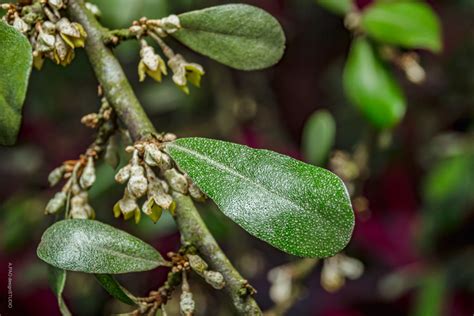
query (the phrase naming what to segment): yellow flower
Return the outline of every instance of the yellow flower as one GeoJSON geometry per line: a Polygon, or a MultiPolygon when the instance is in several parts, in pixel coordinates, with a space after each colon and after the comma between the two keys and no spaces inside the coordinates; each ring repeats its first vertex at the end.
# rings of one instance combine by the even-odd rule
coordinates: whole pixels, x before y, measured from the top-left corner
{"type": "Polygon", "coordinates": [[[188,81],[197,87],[200,87],[201,78],[205,73],[202,66],[198,64],[194,63],[190,63],[185,60],[180,54],[176,54],[168,61],[168,65],[173,72],[173,80],[178,87],[187,94],[189,94],[189,89],[187,85],[188,81]]]}
{"type": "Polygon", "coordinates": [[[138,67],[139,81],[141,82],[145,80],[146,75],[151,77],[158,82],[161,82],[162,78],[162,74],[167,76],[167,71],[165,62],[159,55],[155,53],[153,47],[147,45],[146,42],[142,41],[142,47],[140,51],[141,60],[140,61],[138,67]]]}

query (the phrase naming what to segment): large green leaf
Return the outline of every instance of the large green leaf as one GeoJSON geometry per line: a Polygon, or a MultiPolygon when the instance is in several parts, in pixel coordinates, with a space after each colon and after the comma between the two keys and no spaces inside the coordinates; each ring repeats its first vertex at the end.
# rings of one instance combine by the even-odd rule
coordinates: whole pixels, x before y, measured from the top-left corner
{"type": "Polygon", "coordinates": [[[201,10],[189,12],[179,15],[182,28],[178,31],[172,34],[176,39],[192,49],[202,54],[234,68],[244,70],[252,70],[265,68],[273,65],[279,61],[283,55],[285,44],[285,38],[282,28],[276,19],[263,10],[249,5],[237,4],[216,6],[201,10]]]}
{"type": "Polygon", "coordinates": [[[60,311],[63,316],[70,316],[72,315],[64,301],[62,294],[65,286],[66,278],[66,271],[62,269],[57,268],[53,266],[49,265],[48,276],[50,286],[57,298],[58,304],[60,311]]]}
{"type": "Polygon", "coordinates": [[[371,46],[364,38],[354,39],[345,67],[343,77],[345,91],[347,96],[372,124],[381,129],[389,128],[395,125],[403,118],[406,107],[404,95],[392,75],[381,62],[371,46]]]}
{"type": "Polygon", "coordinates": [[[136,299],[131,293],[121,286],[118,282],[112,275],[108,274],[96,274],[95,276],[98,281],[101,285],[110,295],[126,304],[131,305],[136,305],[136,299]]]}
{"type": "Polygon", "coordinates": [[[154,248],[137,238],[125,232],[95,220],[81,220],[76,219],[59,221],[48,228],[44,233],[37,250],[38,257],[56,267],[67,270],[101,274],[113,274],[142,271],[151,270],[163,264],[164,260],[154,248]]]}
{"type": "Polygon", "coordinates": [[[428,4],[418,1],[398,1],[386,2],[381,1],[376,2],[364,11],[362,15],[362,27],[370,36],[382,42],[397,45],[408,48],[425,48],[437,52],[441,50],[441,38],[440,23],[435,13],[428,4]]]}
{"type": "Polygon", "coordinates": [[[354,216],[347,190],[339,178],[328,171],[267,150],[259,150],[236,144],[221,141],[199,138],[182,138],[166,145],[166,150],[182,170],[188,173],[198,187],[216,202],[222,212],[253,235],[290,254],[307,257],[324,257],[333,255],[343,249],[351,238],[354,224],[354,216]]]}
{"type": "Polygon", "coordinates": [[[0,45],[1,49],[0,60],[0,145],[12,145],[15,143],[19,130],[21,122],[21,115],[23,104],[25,98],[32,61],[32,49],[28,39],[15,29],[0,20],[0,45]]]}
{"type": "Polygon", "coordinates": [[[334,144],[336,128],[334,119],[328,110],[320,110],[313,113],[306,123],[304,127],[302,139],[302,146],[304,157],[311,164],[319,166],[323,165],[326,161],[330,151],[334,144]]]}

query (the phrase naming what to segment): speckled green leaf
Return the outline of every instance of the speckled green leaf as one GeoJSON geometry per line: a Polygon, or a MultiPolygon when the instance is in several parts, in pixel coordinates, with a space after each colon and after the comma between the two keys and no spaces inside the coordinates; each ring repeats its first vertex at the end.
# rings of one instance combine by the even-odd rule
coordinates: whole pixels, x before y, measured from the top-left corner
{"type": "Polygon", "coordinates": [[[124,303],[130,305],[136,305],[135,301],[136,299],[131,293],[121,286],[118,282],[112,275],[108,274],[95,274],[96,278],[101,285],[110,295],[124,303]]]}
{"type": "Polygon", "coordinates": [[[164,260],[154,248],[137,238],[125,232],[95,220],[83,220],[75,219],[60,221],[52,225],[44,232],[37,250],[38,257],[56,267],[67,270],[101,274],[115,274],[151,270],[163,264],[164,260]]]}
{"type": "Polygon", "coordinates": [[[317,0],[317,3],[326,9],[336,14],[343,15],[344,15],[350,11],[352,7],[352,0],[317,0]]]}
{"type": "Polygon", "coordinates": [[[354,216],[347,190],[339,178],[327,170],[310,165],[271,151],[252,149],[246,146],[215,140],[200,138],[184,138],[168,144],[166,150],[182,170],[188,173],[202,191],[214,200],[223,213],[253,235],[290,254],[307,257],[322,257],[331,256],[343,249],[350,240],[354,224],[354,216]]]}
{"type": "Polygon", "coordinates": [[[305,160],[313,165],[322,166],[326,161],[330,151],[334,144],[336,128],[334,119],[328,110],[320,110],[313,113],[305,124],[302,139],[302,147],[305,160]]]}
{"type": "Polygon", "coordinates": [[[389,71],[378,57],[369,43],[364,38],[354,39],[345,67],[343,77],[344,87],[346,94],[349,99],[362,113],[370,123],[381,129],[391,128],[395,125],[403,118],[406,107],[405,99],[401,89],[389,71]]]}
{"type": "Polygon", "coordinates": [[[48,268],[48,279],[50,286],[57,298],[58,304],[60,311],[63,316],[70,316],[71,313],[66,305],[62,296],[63,291],[65,286],[66,278],[66,271],[62,269],[57,268],[53,266],[49,265],[48,268]]]}
{"type": "Polygon", "coordinates": [[[441,31],[440,23],[435,13],[429,5],[420,1],[398,1],[386,2],[378,1],[362,12],[362,28],[372,37],[382,42],[397,45],[408,48],[424,48],[437,52],[441,50],[441,31]]]}
{"type": "Polygon", "coordinates": [[[21,122],[21,115],[23,104],[25,98],[32,61],[32,50],[27,38],[15,29],[0,20],[0,45],[1,49],[0,60],[0,145],[12,145],[15,143],[19,130],[21,122]]]}
{"type": "Polygon", "coordinates": [[[179,15],[182,28],[171,35],[178,40],[195,51],[236,69],[249,70],[262,69],[273,65],[279,61],[283,55],[285,44],[285,37],[282,29],[277,20],[264,10],[249,5],[239,4],[230,4],[211,7],[201,10],[189,12],[179,15]]]}

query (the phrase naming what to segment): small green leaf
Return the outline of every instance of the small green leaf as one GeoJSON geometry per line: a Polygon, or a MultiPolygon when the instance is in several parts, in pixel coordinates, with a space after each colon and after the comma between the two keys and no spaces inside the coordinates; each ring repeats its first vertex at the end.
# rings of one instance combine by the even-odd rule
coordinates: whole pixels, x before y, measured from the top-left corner
{"type": "Polygon", "coordinates": [[[332,256],[344,248],[350,240],[354,224],[354,216],[347,191],[341,180],[331,172],[267,150],[259,150],[240,145],[222,141],[199,138],[182,138],[166,145],[166,150],[182,170],[190,176],[199,188],[215,201],[221,211],[251,234],[290,254],[307,257],[321,257],[332,256]]]}
{"type": "Polygon", "coordinates": [[[378,128],[383,129],[390,128],[397,124],[403,118],[406,107],[404,96],[400,88],[390,72],[386,69],[384,64],[379,60],[370,44],[364,38],[354,39],[345,67],[343,77],[344,86],[346,94],[351,102],[361,111],[368,121],[378,128]]]}
{"type": "Polygon", "coordinates": [[[384,2],[380,1],[376,2],[364,11],[362,15],[362,28],[372,37],[382,42],[390,44],[399,45],[406,48],[423,48],[438,52],[441,50],[441,30],[440,23],[434,11],[428,4],[418,1],[400,1],[384,2]]]}
{"type": "Polygon", "coordinates": [[[16,141],[21,122],[21,115],[23,104],[26,94],[29,76],[31,71],[32,57],[32,49],[30,44],[26,37],[24,36],[14,28],[0,20],[0,46],[2,49],[0,56],[0,145],[13,145],[16,141]]]}
{"type": "Polygon", "coordinates": [[[447,285],[445,273],[444,271],[434,271],[423,277],[420,288],[419,288],[414,305],[414,308],[411,314],[413,316],[427,316],[425,315],[433,316],[444,315],[443,307],[446,297],[447,285]]]}
{"type": "Polygon", "coordinates": [[[352,0],[317,0],[317,3],[321,6],[330,11],[336,14],[343,15],[344,15],[350,11],[351,11],[352,7],[352,0]]]}
{"type": "Polygon", "coordinates": [[[65,316],[71,316],[71,313],[66,305],[62,296],[63,291],[65,286],[66,278],[66,271],[62,269],[57,268],[53,266],[49,265],[48,268],[48,277],[50,286],[57,298],[58,302],[58,306],[62,315],[65,316]]]}
{"type": "Polygon", "coordinates": [[[231,4],[211,7],[201,10],[189,12],[179,15],[182,28],[171,35],[193,50],[229,66],[241,70],[252,70],[265,68],[273,65],[279,61],[283,55],[285,44],[285,37],[282,29],[277,20],[264,10],[249,5],[239,4],[231,4]]]}
{"type": "Polygon", "coordinates": [[[304,127],[302,139],[302,147],[305,160],[314,165],[321,166],[326,162],[330,151],[334,144],[336,128],[334,119],[329,111],[321,110],[313,113],[306,123],[304,127]]]}
{"type": "Polygon", "coordinates": [[[112,275],[108,274],[96,274],[95,276],[98,281],[101,285],[110,295],[124,303],[130,305],[136,305],[135,298],[131,293],[121,286],[118,282],[112,275]]]}
{"type": "Polygon", "coordinates": [[[38,257],[56,267],[67,270],[101,274],[115,274],[150,270],[166,263],[160,254],[151,246],[131,235],[106,224],[93,220],[62,220],[49,227],[44,233],[37,250],[38,257]]]}

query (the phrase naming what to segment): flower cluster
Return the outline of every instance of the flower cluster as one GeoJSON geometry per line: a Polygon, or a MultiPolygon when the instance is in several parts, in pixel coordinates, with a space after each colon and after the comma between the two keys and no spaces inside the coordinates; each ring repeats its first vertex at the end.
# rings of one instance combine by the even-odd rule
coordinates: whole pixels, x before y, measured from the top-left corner
{"type": "Polygon", "coordinates": [[[33,64],[36,69],[42,69],[45,57],[56,63],[64,66],[69,64],[74,59],[75,53],[75,48],[84,47],[87,35],[81,24],[75,22],[71,22],[66,18],[61,15],[66,6],[66,0],[33,0],[31,1],[24,1],[19,4],[2,4],[1,8],[7,10],[7,13],[3,16],[3,20],[25,35],[29,40],[33,48],[33,64]]]}
{"type": "Polygon", "coordinates": [[[132,26],[128,29],[140,40],[141,47],[140,54],[141,58],[138,67],[138,72],[140,81],[144,81],[146,74],[158,82],[162,81],[162,75],[167,75],[167,71],[166,64],[162,57],[156,53],[152,47],[148,45],[143,36],[149,36],[157,42],[164,54],[168,60],[167,64],[173,73],[172,80],[184,93],[189,94],[188,82],[198,87],[200,86],[201,77],[205,74],[203,67],[199,64],[187,62],[182,55],[174,53],[172,49],[163,41],[164,37],[179,30],[181,27],[179,19],[175,14],[161,19],[152,19],[142,18],[138,21],[134,21],[132,26]]]}
{"type": "Polygon", "coordinates": [[[134,218],[136,223],[140,222],[141,212],[148,216],[156,223],[162,215],[163,210],[168,210],[173,214],[175,207],[175,203],[172,197],[172,192],[177,192],[183,194],[188,194],[198,200],[204,199],[204,195],[187,176],[176,169],[173,165],[170,157],[162,149],[163,143],[175,140],[176,136],[168,133],[151,140],[138,142],[133,146],[129,146],[126,150],[132,154],[131,159],[128,164],[120,169],[115,176],[115,180],[119,183],[126,184],[123,196],[115,205],[113,210],[115,217],[123,216],[125,220],[134,218]],[[140,198],[144,198],[144,202],[140,210],[138,202],[140,198]]]}
{"type": "Polygon", "coordinates": [[[66,206],[66,218],[87,219],[95,219],[95,212],[88,202],[88,195],[87,190],[92,186],[96,179],[94,163],[94,158],[91,152],[89,156],[83,154],[79,160],[72,160],[64,162],[61,166],[53,170],[49,175],[48,180],[51,186],[54,186],[64,178],[68,179],[61,191],[57,193],[48,203],[45,210],[45,214],[53,214],[57,213],[66,206]]]}

